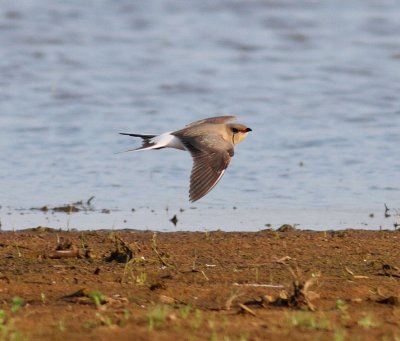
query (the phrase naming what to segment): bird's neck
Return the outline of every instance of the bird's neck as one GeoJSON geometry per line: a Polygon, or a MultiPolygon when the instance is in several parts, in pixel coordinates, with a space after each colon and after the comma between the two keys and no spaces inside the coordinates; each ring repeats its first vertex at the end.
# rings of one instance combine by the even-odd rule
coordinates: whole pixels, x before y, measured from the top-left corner
{"type": "Polygon", "coordinates": [[[241,142],[246,138],[248,133],[247,132],[245,133],[241,133],[235,134],[233,138],[233,142],[235,145],[240,143],[241,142]]]}

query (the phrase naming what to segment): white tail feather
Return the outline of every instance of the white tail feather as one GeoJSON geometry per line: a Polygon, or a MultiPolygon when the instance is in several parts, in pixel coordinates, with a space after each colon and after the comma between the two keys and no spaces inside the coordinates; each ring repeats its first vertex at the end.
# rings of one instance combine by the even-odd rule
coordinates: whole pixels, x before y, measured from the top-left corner
{"type": "Polygon", "coordinates": [[[147,144],[148,143],[153,145],[131,149],[130,149],[123,152],[139,151],[164,148],[174,148],[178,149],[185,150],[185,149],[179,138],[175,136],[170,134],[170,132],[167,132],[154,137],[147,140],[147,144]]]}

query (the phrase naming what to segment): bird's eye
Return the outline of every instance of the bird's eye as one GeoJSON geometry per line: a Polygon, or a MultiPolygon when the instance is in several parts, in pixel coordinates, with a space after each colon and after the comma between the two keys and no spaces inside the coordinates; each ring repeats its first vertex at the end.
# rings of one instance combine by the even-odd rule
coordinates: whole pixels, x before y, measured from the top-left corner
{"type": "Polygon", "coordinates": [[[235,134],[238,133],[239,130],[236,128],[232,128],[232,132],[235,134]]]}

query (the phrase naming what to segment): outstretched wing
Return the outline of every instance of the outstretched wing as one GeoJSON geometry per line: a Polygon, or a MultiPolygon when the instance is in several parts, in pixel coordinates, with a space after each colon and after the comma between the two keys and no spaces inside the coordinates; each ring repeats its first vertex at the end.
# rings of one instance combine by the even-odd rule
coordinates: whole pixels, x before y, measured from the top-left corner
{"type": "Polygon", "coordinates": [[[179,136],[184,145],[191,154],[193,159],[193,165],[190,180],[189,199],[193,202],[198,200],[204,196],[215,187],[223,175],[230,162],[231,158],[234,154],[233,145],[225,140],[219,135],[208,135],[210,136],[197,137],[179,136]]]}
{"type": "Polygon", "coordinates": [[[235,116],[216,116],[218,117],[213,117],[200,120],[193,122],[185,126],[187,127],[191,127],[196,125],[205,123],[214,124],[220,124],[233,120],[237,119],[237,117],[235,116]]]}

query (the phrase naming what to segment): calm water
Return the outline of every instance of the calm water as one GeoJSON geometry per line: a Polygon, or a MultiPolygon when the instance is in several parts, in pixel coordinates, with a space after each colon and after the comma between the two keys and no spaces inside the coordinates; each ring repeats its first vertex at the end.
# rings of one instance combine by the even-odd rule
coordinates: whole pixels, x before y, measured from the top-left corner
{"type": "Polygon", "coordinates": [[[1,1],[0,14],[0,219],[3,229],[30,227],[42,224],[55,227],[103,228],[212,229],[262,229],[268,224],[298,223],[302,228],[392,227],[399,217],[400,199],[400,2],[379,0],[339,1],[181,1],[27,1],[1,1]],[[139,141],[118,135],[119,131],[155,133],[177,129],[192,121],[216,114],[236,115],[254,131],[237,149],[233,162],[218,186],[197,204],[188,204],[187,197],[191,160],[189,154],[175,150],[115,154],[138,145],[139,141]],[[45,205],[57,206],[92,197],[95,212],[71,215],[43,213],[28,209],[45,205]],[[392,217],[384,219],[384,202],[391,208],[392,217]],[[168,220],[178,214],[178,224],[175,228],[168,220]],[[109,214],[95,213],[104,208],[112,210],[109,214]]]}

